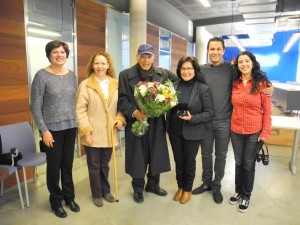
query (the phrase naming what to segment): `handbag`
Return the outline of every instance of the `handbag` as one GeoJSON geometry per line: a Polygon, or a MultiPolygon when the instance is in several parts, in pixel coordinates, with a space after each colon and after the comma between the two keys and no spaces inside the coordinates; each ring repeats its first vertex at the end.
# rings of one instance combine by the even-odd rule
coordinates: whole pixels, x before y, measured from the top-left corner
{"type": "Polygon", "coordinates": [[[39,142],[40,152],[46,152],[45,145],[43,141],[44,140],[40,140],[39,142]]]}
{"type": "Polygon", "coordinates": [[[9,153],[0,154],[0,164],[5,165],[9,165],[13,166],[17,165],[17,162],[23,158],[21,151],[20,153],[19,150],[15,147],[13,148],[11,148],[9,153]]]}
{"type": "Polygon", "coordinates": [[[256,161],[258,162],[262,162],[262,164],[266,166],[267,165],[269,164],[269,153],[268,148],[266,143],[262,141],[259,141],[257,146],[257,150],[256,161]]]}
{"type": "Polygon", "coordinates": [[[0,136],[0,154],[2,154],[2,144],[1,133],[0,136]]]}

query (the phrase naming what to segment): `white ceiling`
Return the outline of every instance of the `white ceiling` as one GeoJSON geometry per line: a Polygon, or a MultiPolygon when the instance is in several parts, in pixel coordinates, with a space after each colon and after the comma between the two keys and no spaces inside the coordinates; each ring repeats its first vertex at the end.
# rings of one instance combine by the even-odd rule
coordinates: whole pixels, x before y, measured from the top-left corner
{"type": "MultiPolygon", "coordinates": [[[[288,11],[279,12],[278,8],[278,4],[283,4],[284,0],[220,0],[209,0],[211,4],[211,8],[206,8],[202,6],[199,0],[165,0],[184,14],[194,23],[194,26],[205,26],[206,30],[213,36],[217,36],[247,34],[250,38],[240,40],[245,47],[250,46],[268,46],[272,45],[274,33],[289,30],[299,30],[300,20],[300,11],[288,11]]],[[[285,0],[293,5],[295,10],[300,10],[300,0],[285,0]]],[[[235,46],[230,40],[226,40],[226,46],[235,46]]]]}

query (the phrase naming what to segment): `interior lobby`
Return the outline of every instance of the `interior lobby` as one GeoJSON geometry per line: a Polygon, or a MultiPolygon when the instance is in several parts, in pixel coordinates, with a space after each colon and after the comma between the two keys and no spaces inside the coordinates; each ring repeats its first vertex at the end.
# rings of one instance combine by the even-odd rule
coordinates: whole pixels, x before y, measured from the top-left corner
{"type": "MultiPolygon", "coordinates": [[[[87,77],[86,66],[92,54],[96,51],[107,51],[112,56],[117,77],[120,72],[136,63],[136,50],[141,43],[149,43],[154,47],[155,59],[154,64],[175,72],[179,58],[187,55],[197,57],[200,64],[208,63],[207,42],[213,36],[221,36],[225,41],[224,61],[233,62],[241,50],[229,36],[236,36],[244,48],[254,53],[272,83],[275,90],[272,96],[272,115],[279,118],[294,118],[296,123],[275,123],[268,144],[270,161],[268,166],[257,161],[256,166],[254,187],[247,213],[239,213],[239,205],[231,205],[228,200],[235,192],[235,160],[231,142],[229,145],[226,162],[225,175],[222,181],[222,192],[224,199],[221,205],[214,202],[212,190],[198,195],[192,195],[187,205],[173,200],[177,187],[174,160],[170,143],[168,144],[171,166],[171,171],[160,174],[160,186],[168,192],[168,196],[160,196],[144,191],[144,203],[138,204],[134,201],[131,177],[125,173],[125,141],[124,132],[120,132],[121,146],[116,147],[116,167],[117,179],[114,175],[114,161],[110,161],[109,181],[111,186],[111,194],[116,197],[116,178],[119,202],[110,203],[105,200],[103,207],[96,207],[93,202],[90,185],[86,156],[80,141],[76,140],[73,169],[76,200],[80,207],[80,212],[75,213],[62,203],[68,215],[65,219],[55,216],[49,204],[49,192],[47,188],[45,164],[37,167],[37,178],[34,182],[34,167],[29,168],[27,172],[30,207],[21,207],[14,173],[4,180],[4,194],[0,198],[0,225],[48,225],[52,224],[93,225],[226,225],[300,225],[300,156],[299,152],[300,130],[300,35],[288,51],[283,52],[290,38],[300,32],[300,0],[208,0],[211,4],[210,8],[203,7],[199,0],[8,0],[0,0],[0,88],[0,126],[27,121],[31,125],[36,143],[36,151],[39,152],[39,142],[41,138],[30,111],[30,90],[36,71],[49,65],[49,61],[45,55],[45,44],[52,40],[59,39],[69,44],[70,54],[65,66],[76,73],[78,84],[87,77]]],[[[196,175],[192,189],[202,184],[201,147],[196,158],[196,175]]],[[[19,167],[22,194],[25,202],[25,194],[22,170],[19,167]]]]}

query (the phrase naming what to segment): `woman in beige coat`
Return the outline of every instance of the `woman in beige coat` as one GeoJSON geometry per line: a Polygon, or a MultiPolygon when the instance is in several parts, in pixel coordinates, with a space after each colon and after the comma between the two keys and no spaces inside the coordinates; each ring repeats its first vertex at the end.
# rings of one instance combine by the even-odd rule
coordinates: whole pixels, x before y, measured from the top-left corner
{"type": "Polygon", "coordinates": [[[87,66],[87,70],[88,78],[82,81],[78,88],[77,97],[76,110],[78,122],[79,133],[81,138],[81,142],[84,146],[86,153],[90,183],[94,204],[100,208],[103,204],[102,197],[109,202],[113,202],[115,201],[114,197],[110,194],[110,185],[108,180],[109,168],[109,162],[111,158],[113,143],[119,144],[118,141],[118,130],[122,128],[125,124],[125,118],[121,113],[117,112],[118,90],[118,82],[115,78],[115,72],[110,55],[105,52],[96,52],[91,58],[87,66]],[[114,129],[114,140],[112,140],[112,129],[114,129]]]}

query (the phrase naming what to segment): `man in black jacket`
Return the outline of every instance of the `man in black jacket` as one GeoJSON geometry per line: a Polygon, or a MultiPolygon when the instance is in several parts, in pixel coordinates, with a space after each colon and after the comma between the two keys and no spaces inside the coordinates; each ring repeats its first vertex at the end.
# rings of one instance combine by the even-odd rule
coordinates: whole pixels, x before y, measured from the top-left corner
{"type": "Polygon", "coordinates": [[[119,76],[119,88],[118,111],[122,112],[126,118],[127,124],[125,131],[125,144],[126,148],[125,157],[125,172],[132,177],[132,185],[134,192],[134,201],[141,204],[144,200],[143,193],[145,185],[145,191],[151,192],[161,196],[166,196],[167,192],[159,186],[160,173],[170,171],[170,163],[166,139],[165,120],[164,115],[157,118],[148,118],[139,108],[134,97],[134,87],[138,82],[143,81],[153,82],[156,81],[162,82],[168,78],[167,72],[161,70],[153,65],[154,59],[154,54],[153,47],[149,44],[143,44],[139,46],[136,58],[138,63],[132,67],[121,72],[119,76]],[[142,121],[147,120],[149,124],[148,132],[144,136],[140,137],[135,136],[131,131],[132,124],[137,120],[142,121]],[[144,178],[147,172],[147,182],[146,187],[144,178]]]}

